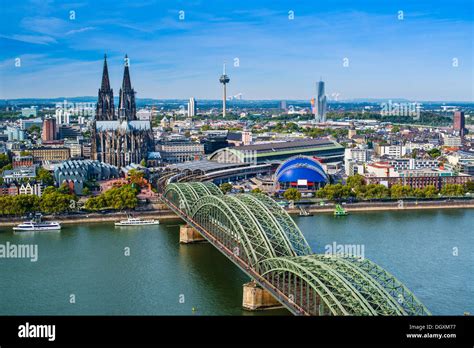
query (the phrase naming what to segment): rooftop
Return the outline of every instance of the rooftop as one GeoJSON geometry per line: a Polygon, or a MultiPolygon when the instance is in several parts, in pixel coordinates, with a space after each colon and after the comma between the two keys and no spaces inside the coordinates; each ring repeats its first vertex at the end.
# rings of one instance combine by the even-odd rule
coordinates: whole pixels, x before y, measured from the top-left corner
{"type": "Polygon", "coordinates": [[[301,140],[298,140],[279,142],[266,143],[249,145],[234,147],[233,149],[245,151],[251,151],[272,152],[280,150],[287,150],[293,148],[317,147],[320,146],[333,146],[342,147],[342,146],[334,142],[327,139],[305,139],[301,140]]]}
{"type": "Polygon", "coordinates": [[[249,164],[239,163],[223,163],[204,159],[202,160],[192,161],[174,164],[168,166],[167,168],[172,169],[170,170],[185,171],[187,170],[192,171],[198,170],[205,173],[215,171],[243,166],[247,166],[249,164]]]}
{"type": "Polygon", "coordinates": [[[150,130],[151,126],[149,121],[145,121],[137,120],[120,122],[119,120],[115,120],[111,121],[96,121],[96,127],[97,131],[116,130],[120,128],[130,130],[150,130]]]}

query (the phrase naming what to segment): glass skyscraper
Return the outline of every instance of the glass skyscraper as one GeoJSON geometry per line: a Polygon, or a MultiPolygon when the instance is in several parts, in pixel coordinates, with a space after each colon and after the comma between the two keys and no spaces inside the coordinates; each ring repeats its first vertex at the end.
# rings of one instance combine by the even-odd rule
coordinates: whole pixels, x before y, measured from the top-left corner
{"type": "Polygon", "coordinates": [[[317,96],[316,112],[315,116],[316,122],[324,122],[326,121],[327,99],[325,93],[325,84],[322,80],[318,82],[317,91],[318,93],[317,96]]]}

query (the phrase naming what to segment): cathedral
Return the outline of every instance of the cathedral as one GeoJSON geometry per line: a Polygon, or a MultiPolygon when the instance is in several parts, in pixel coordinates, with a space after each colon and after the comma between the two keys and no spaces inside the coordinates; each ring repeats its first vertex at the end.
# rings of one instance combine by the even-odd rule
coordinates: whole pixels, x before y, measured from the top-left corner
{"type": "Polygon", "coordinates": [[[153,134],[150,121],[146,121],[138,120],[136,114],[135,92],[131,85],[128,56],[125,56],[125,62],[122,86],[119,93],[119,102],[117,111],[114,106],[114,101],[113,90],[110,85],[107,63],[107,58],[104,56],[104,62],[102,80],[101,86],[98,93],[98,101],[96,111],[96,117],[92,124],[91,142],[92,148],[92,159],[107,163],[119,167],[123,167],[133,163],[139,163],[144,159],[146,160],[148,152],[153,150],[153,134]]]}

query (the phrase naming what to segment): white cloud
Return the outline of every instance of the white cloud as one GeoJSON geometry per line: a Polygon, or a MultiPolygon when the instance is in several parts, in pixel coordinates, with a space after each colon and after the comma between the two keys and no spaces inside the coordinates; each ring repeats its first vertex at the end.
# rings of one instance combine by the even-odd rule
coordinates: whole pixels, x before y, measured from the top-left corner
{"type": "Polygon", "coordinates": [[[13,35],[0,35],[0,37],[13,40],[30,43],[44,45],[52,44],[58,42],[54,38],[49,36],[43,35],[26,35],[17,34],[13,35]]]}
{"type": "Polygon", "coordinates": [[[85,28],[76,29],[68,31],[65,35],[70,35],[84,32],[97,29],[94,27],[83,27],[85,28]]]}

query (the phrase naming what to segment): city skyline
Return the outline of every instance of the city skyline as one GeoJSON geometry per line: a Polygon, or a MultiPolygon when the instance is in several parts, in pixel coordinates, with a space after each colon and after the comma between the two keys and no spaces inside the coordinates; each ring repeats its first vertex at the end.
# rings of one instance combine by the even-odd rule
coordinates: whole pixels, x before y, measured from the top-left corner
{"type": "Polygon", "coordinates": [[[322,74],[328,96],[336,95],[342,100],[365,98],[404,99],[434,101],[473,101],[472,78],[472,14],[462,1],[410,3],[404,0],[395,4],[374,4],[368,1],[360,1],[355,4],[345,1],[317,4],[297,4],[286,1],[276,4],[263,0],[256,9],[247,0],[236,4],[209,2],[179,2],[172,4],[161,1],[151,1],[141,4],[128,4],[117,1],[98,5],[87,1],[71,4],[30,1],[3,8],[4,20],[1,25],[0,45],[4,48],[0,54],[0,99],[92,96],[96,93],[104,52],[109,56],[111,84],[119,83],[124,54],[129,54],[139,98],[168,99],[220,99],[222,90],[217,81],[224,60],[228,62],[227,69],[233,83],[229,85],[228,95],[242,94],[246,100],[308,100],[316,95],[315,84],[322,74]]]}

